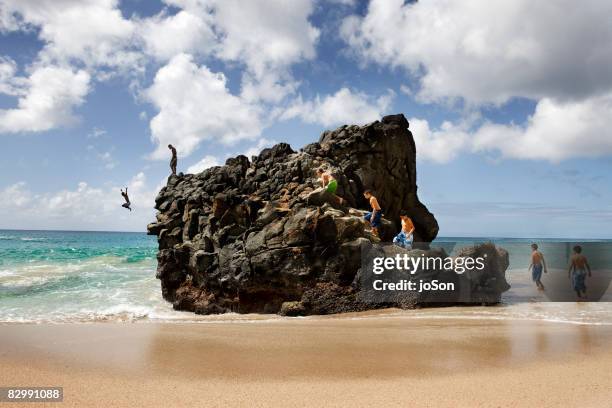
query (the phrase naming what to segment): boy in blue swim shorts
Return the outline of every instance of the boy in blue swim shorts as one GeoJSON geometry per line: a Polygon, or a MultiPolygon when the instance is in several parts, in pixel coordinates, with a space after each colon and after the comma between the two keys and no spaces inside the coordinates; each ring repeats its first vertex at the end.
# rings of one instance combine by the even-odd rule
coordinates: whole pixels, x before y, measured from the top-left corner
{"type": "Polygon", "coordinates": [[[363,194],[365,198],[369,201],[372,211],[367,213],[364,217],[365,220],[369,222],[372,228],[372,232],[375,236],[379,236],[378,232],[378,228],[381,224],[382,210],[376,198],[373,194],[371,190],[365,190],[363,194]]]}
{"type": "Polygon", "coordinates": [[[547,269],[543,254],[538,249],[538,245],[534,243],[531,245],[532,251],[531,258],[531,262],[529,268],[532,274],[532,279],[536,284],[539,290],[544,290],[544,286],[541,281],[542,272],[547,273],[547,269]]]}
{"type": "Polygon", "coordinates": [[[579,300],[586,300],[586,287],[585,282],[588,272],[588,277],[592,277],[591,269],[587,259],[582,253],[582,247],[576,244],[573,249],[574,254],[572,255],[568,272],[568,276],[570,279],[574,290],[577,294],[579,300]]]}
{"type": "Polygon", "coordinates": [[[400,215],[401,225],[401,231],[393,238],[393,243],[399,246],[408,249],[412,249],[413,235],[415,228],[413,223],[406,212],[402,212],[400,215]]]}

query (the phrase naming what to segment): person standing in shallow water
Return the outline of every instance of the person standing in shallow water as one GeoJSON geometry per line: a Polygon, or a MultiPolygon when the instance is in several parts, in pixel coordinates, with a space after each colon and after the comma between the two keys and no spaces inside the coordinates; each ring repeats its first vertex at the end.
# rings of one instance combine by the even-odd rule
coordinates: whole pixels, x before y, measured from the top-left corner
{"type": "Polygon", "coordinates": [[[531,262],[528,270],[531,270],[532,274],[532,279],[536,284],[539,290],[544,290],[544,286],[541,281],[542,272],[547,273],[547,269],[545,261],[542,252],[538,250],[538,245],[534,243],[531,245],[532,251],[531,258],[531,262]]]}
{"type": "Polygon", "coordinates": [[[131,203],[129,199],[127,186],[126,185],[125,192],[121,189],[121,194],[123,198],[124,198],[126,202],[123,205],[122,203],[122,207],[132,211],[131,207],[131,203]]]}
{"type": "Polygon", "coordinates": [[[177,173],[177,152],[174,146],[170,144],[168,146],[172,153],[172,157],[170,162],[170,166],[172,173],[172,175],[176,175],[177,173]]]}
{"type": "Polygon", "coordinates": [[[588,277],[592,277],[591,269],[587,259],[582,253],[582,247],[576,244],[573,249],[574,253],[570,259],[570,264],[567,277],[571,279],[572,286],[578,297],[578,300],[586,300],[586,288],[585,281],[588,273],[588,277]]]}

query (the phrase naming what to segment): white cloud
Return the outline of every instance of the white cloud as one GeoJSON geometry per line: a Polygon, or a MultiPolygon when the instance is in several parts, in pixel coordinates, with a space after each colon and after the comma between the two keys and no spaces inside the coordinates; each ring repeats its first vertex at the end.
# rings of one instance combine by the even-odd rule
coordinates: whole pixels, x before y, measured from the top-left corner
{"type": "Polygon", "coordinates": [[[31,202],[32,198],[31,192],[27,190],[25,182],[18,182],[4,189],[0,195],[0,208],[5,208],[20,209],[25,207],[31,202]]]}
{"type": "Polygon", "coordinates": [[[73,123],[76,119],[73,113],[73,108],[82,104],[89,89],[90,75],[84,70],[74,71],[68,68],[56,66],[37,67],[27,79],[21,77],[20,82],[23,86],[19,92],[22,96],[19,97],[17,108],[0,110],[0,133],[35,132],[43,131],[73,123]]]}
{"type": "Polygon", "coordinates": [[[26,80],[26,79],[16,75],[17,69],[17,65],[15,61],[9,57],[0,57],[0,94],[3,94],[13,96],[18,96],[23,94],[23,90],[26,80]]]}
{"type": "Polygon", "coordinates": [[[154,219],[154,198],[157,191],[148,189],[145,175],[141,172],[128,181],[127,186],[134,211],[130,212],[120,206],[124,201],[120,194],[120,189],[126,186],[94,187],[85,182],[81,182],[73,189],[40,194],[36,194],[29,190],[26,183],[20,182],[0,190],[0,225],[6,228],[56,228],[108,230],[129,230],[142,231],[147,223],[154,219]]]}
{"type": "Polygon", "coordinates": [[[314,8],[312,0],[293,1],[267,0],[244,2],[232,0],[165,0],[166,4],[180,8],[179,13],[171,15],[166,11],[156,17],[143,21],[141,32],[151,34],[145,40],[148,51],[160,59],[170,58],[169,62],[158,71],[153,84],[145,93],[146,98],[158,108],[159,113],[152,118],[150,125],[153,140],[159,145],[152,158],[161,159],[167,157],[166,144],[171,143],[178,147],[180,155],[187,156],[203,141],[208,140],[230,144],[239,140],[256,138],[273,117],[270,112],[289,95],[295,93],[299,85],[288,70],[291,65],[315,57],[315,47],[320,32],[307,20],[314,8]],[[211,72],[207,66],[197,66],[192,55],[211,55],[225,62],[243,64],[240,94],[233,94],[227,89],[226,78],[223,74],[211,72]],[[258,29],[253,30],[254,21],[258,29]]]}
{"type": "Polygon", "coordinates": [[[524,125],[498,124],[486,121],[475,127],[469,122],[454,124],[446,121],[438,129],[431,129],[427,121],[414,118],[410,119],[410,126],[415,139],[419,158],[441,163],[447,162],[464,152],[481,152],[498,155],[503,158],[534,160],[546,160],[554,163],[571,158],[592,158],[612,155],[612,135],[608,119],[612,117],[612,93],[576,102],[571,101],[559,102],[549,98],[545,98],[539,101],[533,114],[524,125]]]}
{"type": "Polygon", "coordinates": [[[172,15],[165,13],[144,21],[140,30],[148,51],[158,58],[170,58],[180,53],[199,55],[211,55],[225,62],[242,64],[244,68],[242,83],[244,99],[277,102],[294,91],[298,85],[288,69],[292,64],[314,58],[316,54],[315,47],[321,32],[307,20],[315,7],[313,0],[295,0],[288,2],[281,0],[260,0],[247,2],[235,0],[165,0],[166,4],[180,8],[179,13],[172,15]]]}
{"type": "Polygon", "coordinates": [[[76,60],[88,66],[103,66],[128,68],[134,71],[138,54],[129,50],[136,27],[133,22],[124,18],[118,8],[118,0],[3,0],[0,22],[2,30],[27,30],[33,27],[39,28],[38,35],[45,45],[38,58],[46,64],[59,62],[64,63],[76,60]]]}
{"type": "Polygon", "coordinates": [[[455,125],[449,122],[445,122],[437,129],[431,129],[429,125],[428,121],[415,118],[411,118],[409,121],[411,131],[413,135],[417,149],[417,159],[422,160],[427,160],[439,163],[445,163],[450,161],[462,153],[468,148],[471,137],[461,125],[455,125]]]}
{"type": "Polygon", "coordinates": [[[304,101],[300,96],[280,115],[280,119],[285,119],[300,118],[307,123],[317,123],[326,126],[330,126],[345,123],[355,123],[362,124],[379,119],[389,107],[394,97],[393,93],[389,92],[375,99],[361,92],[354,92],[347,88],[342,88],[332,95],[327,95],[322,98],[318,96],[313,100],[304,101]]]}
{"type": "Polygon", "coordinates": [[[166,11],[150,18],[142,20],[139,28],[141,37],[144,42],[146,52],[160,60],[167,60],[180,53],[203,54],[210,53],[215,42],[215,36],[211,26],[211,17],[207,14],[196,15],[189,11],[182,10],[175,14],[169,16],[166,11]]]}
{"type": "Polygon", "coordinates": [[[159,145],[152,158],[161,159],[168,157],[167,144],[171,143],[178,149],[180,155],[187,156],[203,141],[208,140],[229,144],[244,139],[252,139],[260,134],[262,127],[259,108],[230,93],[226,85],[226,77],[221,73],[213,73],[205,66],[197,66],[190,55],[180,54],[171,60],[157,72],[152,86],[145,91],[146,98],[158,108],[159,112],[150,122],[153,141],[159,145]]]}
{"type": "Polygon", "coordinates": [[[309,0],[296,0],[289,2],[282,0],[264,0],[247,2],[236,0],[219,0],[204,3],[211,5],[215,10],[215,24],[222,33],[221,41],[218,48],[217,55],[224,60],[240,61],[246,64],[251,72],[258,76],[264,75],[267,70],[286,66],[304,59],[309,59],[315,56],[315,44],[319,36],[319,30],[310,24],[307,17],[313,12],[313,2],[309,0]]]}
{"type": "Polygon", "coordinates": [[[502,104],[515,97],[523,97],[537,101],[536,109],[524,124],[500,124],[485,122],[477,126],[447,123],[436,129],[431,129],[426,121],[410,120],[422,158],[445,163],[464,151],[492,153],[504,158],[547,160],[553,162],[575,157],[594,157],[612,154],[612,134],[607,123],[612,113],[612,54],[612,33],[609,22],[612,17],[612,4],[591,0],[581,2],[579,7],[569,0],[536,3],[526,0],[499,3],[485,0],[411,2],[371,0],[365,17],[349,16],[342,24],[341,35],[362,62],[405,68],[417,78],[420,89],[400,89],[422,101],[444,102],[461,98],[472,108],[485,104],[502,104]]]}
{"type": "Polygon", "coordinates": [[[525,126],[505,125],[486,123],[475,133],[471,147],[476,151],[497,151],[505,158],[532,159],[540,159],[555,162],[570,158],[581,157],[597,157],[612,155],[612,134],[610,123],[612,116],[612,94],[594,97],[578,102],[560,102],[547,98],[539,100],[534,113],[528,120],[525,126]]]}
{"type": "Polygon", "coordinates": [[[187,173],[196,174],[201,172],[208,168],[221,165],[220,164],[217,158],[211,155],[207,155],[198,162],[191,166],[187,169],[187,173]]]}
{"type": "Polygon", "coordinates": [[[76,119],[72,110],[83,103],[85,97],[91,88],[90,80],[105,80],[120,72],[127,73],[140,72],[140,52],[132,50],[134,30],[134,22],[123,18],[117,0],[2,0],[0,7],[0,32],[19,30],[36,34],[44,45],[26,69],[27,76],[17,76],[17,66],[13,61],[3,57],[0,61],[0,92],[19,97],[17,107],[0,111],[0,133],[21,132],[41,132],[73,123],[76,119]]]}
{"type": "Polygon", "coordinates": [[[421,79],[421,88],[418,94],[421,99],[439,101],[448,98],[463,98],[470,103],[502,103],[513,97],[569,99],[579,99],[612,89],[612,31],[609,26],[612,15],[612,3],[593,0],[582,1],[578,6],[574,1],[535,2],[527,0],[500,2],[485,0],[448,0],[409,2],[402,0],[372,0],[364,17],[352,16],[344,20],[341,30],[343,38],[363,61],[405,68],[421,79]]]}

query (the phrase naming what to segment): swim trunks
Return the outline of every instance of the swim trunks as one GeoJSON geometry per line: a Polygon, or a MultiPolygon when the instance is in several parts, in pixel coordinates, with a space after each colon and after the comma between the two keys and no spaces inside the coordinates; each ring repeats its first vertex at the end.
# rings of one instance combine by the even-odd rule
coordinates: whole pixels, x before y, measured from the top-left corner
{"type": "Polygon", "coordinates": [[[572,285],[574,290],[582,292],[586,291],[585,279],[586,277],[586,271],[583,269],[575,269],[572,275],[572,285]]]}
{"type": "Polygon", "coordinates": [[[333,180],[330,180],[328,184],[327,183],[326,191],[332,194],[335,194],[337,189],[337,182],[335,179],[331,179],[333,180]]]}
{"type": "Polygon", "coordinates": [[[399,246],[404,248],[411,249],[412,247],[413,238],[412,234],[408,237],[405,231],[400,231],[400,233],[393,239],[393,243],[399,246]]]}
{"type": "Polygon", "coordinates": [[[532,280],[535,282],[540,281],[541,277],[542,277],[543,265],[541,264],[537,264],[532,266],[532,280]]]}
{"type": "Polygon", "coordinates": [[[373,220],[371,220],[372,216],[372,212],[368,212],[364,217],[365,221],[371,222],[371,225],[376,228],[380,226],[381,224],[382,210],[378,210],[380,211],[377,211],[373,220]]]}

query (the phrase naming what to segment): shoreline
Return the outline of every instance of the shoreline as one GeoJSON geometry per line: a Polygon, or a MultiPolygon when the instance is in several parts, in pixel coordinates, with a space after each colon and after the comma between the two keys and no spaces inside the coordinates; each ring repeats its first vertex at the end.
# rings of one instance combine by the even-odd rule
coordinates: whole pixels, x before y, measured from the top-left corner
{"type": "Polygon", "coordinates": [[[286,323],[304,321],[335,320],[339,321],[350,320],[397,319],[406,322],[417,320],[482,321],[549,323],[585,326],[612,326],[612,319],[609,312],[610,294],[598,302],[557,302],[546,300],[542,293],[532,289],[530,295],[521,294],[522,300],[517,301],[518,297],[513,293],[513,298],[494,305],[472,305],[424,306],[412,309],[388,308],[325,315],[283,316],[276,314],[249,313],[245,314],[233,313],[202,315],[184,311],[171,311],[170,317],[160,317],[144,315],[133,315],[129,313],[103,314],[95,316],[74,317],[25,320],[0,320],[0,327],[15,325],[67,325],[110,324],[126,325],[135,324],[180,325],[239,324],[286,323]]]}
{"type": "Polygon", "coordinates": [[[64,406],[177,406],[455,406],[600,406],[612,399],[608,385],[612,382],[612,352],[608,347],[612,338],[612,326],[573,325],[528,321],[500,321],[490,320],[371,318],[327,318],[263,321],[259,324],[239,324],[224,322],[205,324],[178,323],[2,324],[0,342],[0,384],[17,386],[64,386],[64,406]]]}

